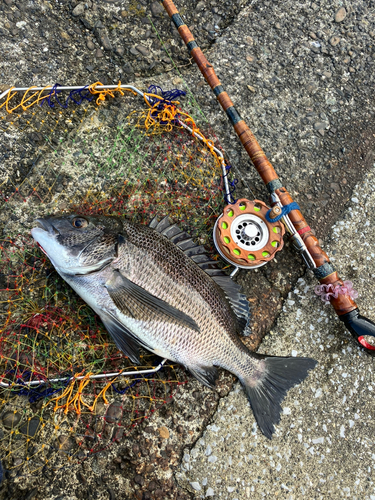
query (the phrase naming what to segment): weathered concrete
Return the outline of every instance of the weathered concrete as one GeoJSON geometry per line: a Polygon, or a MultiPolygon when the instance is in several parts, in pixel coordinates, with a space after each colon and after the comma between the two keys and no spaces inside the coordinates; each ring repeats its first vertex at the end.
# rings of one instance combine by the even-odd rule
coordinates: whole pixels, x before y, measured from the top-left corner
{"type": "MultiPolygon", "coordinates": [[[[283,404],[284,414],[271,442],[260,433],[241,387],[238,383],[228,397],[221,399],[216,415],[193,449],[185,453],[178,478],[180,484],[194,493],[196,498],[214,497],[233,500],[269,498],[273,496],[290,500],[303,498],[320,499],[332,499],[345,498],[371,500],[375,499],[374,470],[375,447],[374,430],[375,392],[374,359],[356,345],[328,305],[324,305],[314,293],[315,281],[309,274],[299,279],[294,290],[290,293],[278,321],[263,342],[259,352],[275,355],[312,356],[320,363],[304,383],[289,392],[283,404]]],[[[375,275],[375,194],[373,189],[375,174],[375,165],[365,180],[355,189],[350,204],[340,220],[333,226],[331,238],[325,242],[332,259],[345,278],[352,279],[359,294],[358,303],[363,314],[375,321],[373,280],[375,275]]]]}
{"type": "MultiPolygon", "coordinates": [[[[257,500],[268,493],[279,498],[375,498],[372,465],[374,451],[373,430],[373,361],[352,342],[335,316],[312,292],[316,282],[308,275],[297,282],[304,272],[303,262],[285,245],[283,252],[265,268],[237,277],[251,300],[254,335],[250,343],[257,346],[284,304],[284,311],[260,350],[276,355],[308,355],[317,358],[320,364],[303,385],[291,391],[284,403],[285,414],[271,443],[261,436],[240,386],[218,402],[219,396],[189,377],[189,383],[182,386],[170,405],[109,450],[85,462],[57,472],[48,471],[5,481],[0,493],[3,498],[101,498],[183,499],[210,494],[212,498],[257,500]],[[219,404],[217,413],[199,442],[200,433],[219,404]],[[169,438],[161,440],[158,429],[168,427],[169,438]]],[[[356,0],[346,5],[346,17],[335,18],[343,2],[323,0],[301,3],[289,1],[212,1],[178,0],[177,5],[236,104],[320,239],[333,235],[327,249],[344,278],[352,279],[360,293],[360,309],[374,320],[372,280],[375,273],[371,251],[374,240],[374,199],[367,171],[373,162],[374,138],[374,28],[373,3],[356,0]],[[351,192],[359,181],[357,193],[351,192]]],[[[99,80],[105,83],[134,83],[144,89],[152,82],[168,89],[177,87],[193,89],[192,96],[203,112],[193,114],[203,129],[211,127],[230,160],[239,183],[238,194],[266,200],[267,193],[209,89],[205,85],[158,2],[125,0],[117,1],[26,2],[7,0],[0,3],[1,49],[8,56],[0,62],[1,85],[84,84],[99,80]],[[147,15],[150,11],[161,40],[156,36],[147,15]],[[177,61],[178,73],[164,49],[177,61]]],[[[0,216],[0,227],[6,237],[8,225],[21,223],[4,212],[0,216]]],[[[231,375],[222,376],[221,398],[231,385],[231,375]]],[[[0,154],[8,157],[7,141],[2,141],[0,154]]],[[[38,143],[30,155],[37,155],[38,143]]],[[[10,174],[8,161],[5,174],[10,174]]]]}

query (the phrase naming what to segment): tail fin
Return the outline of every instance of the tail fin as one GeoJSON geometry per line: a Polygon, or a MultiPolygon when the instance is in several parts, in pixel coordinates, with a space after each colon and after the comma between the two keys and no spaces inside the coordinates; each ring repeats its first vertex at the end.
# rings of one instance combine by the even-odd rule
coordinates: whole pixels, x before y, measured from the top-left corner
{"type": "Polygon", "coordinates": [[[242,379],[241,382],[244,388],[254,414],[256,420],[262,432],[267,438],[271,439],[274,431],[274,425],[279,424],[282,409],[280,404],[284,398],[288,390],[292,387],[303,381],[308,375],[308,371],[316,366],[317,362],[310,358],[274,357],[261,356],[264,360],[264,371],[257,381],[242,379]]]}

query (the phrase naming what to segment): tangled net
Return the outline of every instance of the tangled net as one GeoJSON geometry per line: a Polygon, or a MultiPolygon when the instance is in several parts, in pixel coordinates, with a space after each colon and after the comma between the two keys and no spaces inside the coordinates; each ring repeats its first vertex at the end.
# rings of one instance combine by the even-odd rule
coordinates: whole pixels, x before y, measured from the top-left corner
{"type": "Polygon", "coordinates": [[[141,109],[133,110],[141,101],[134,91],[126,92],[119,86],[114,89],[104,89],[97,84],[65,93],[57,86],[25,93],[12,91],[0,98],[0,126],[3,136],[0,153],[0,226],[2,230],[0,276],[0,451],[5,468],[14,475],[31,474],[45,467],[60,468],[104,449],[114,442],[119,442],[173,396],[179,385],[186,382],[184,371],[168,363],[158,372],[127,376],[126,372],[148,370],[157,366],[161,360],[145,352],[142,358],[143,366],[133,367],[128,359],[118,350],[94,313],[57,274],[53,267],[36,246],[29,233],[35,218],[57,213],[124,215],[134,222],[147,223],[155,216],[168,216],[203,244],[207,244],[209,234],[222,202],[221,179],[224,161],[211,141],[200,131],[189,114],[182,112],[176,99],[180,93],[165,94],[157,86],[149,90],[141,109]]]}

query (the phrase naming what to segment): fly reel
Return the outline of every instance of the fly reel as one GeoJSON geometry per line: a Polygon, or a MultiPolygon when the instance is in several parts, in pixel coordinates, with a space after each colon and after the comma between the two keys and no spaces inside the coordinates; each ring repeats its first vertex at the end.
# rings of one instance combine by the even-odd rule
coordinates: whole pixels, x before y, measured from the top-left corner
{"type": "Polygon", "coordinates": [[[214,229],[213,236],[215,245],[220,255],[228,262],[237,267],[246,269],[261,267],[274,258],[276,253],[282,249],[284,243],[283,236],[285,232],[285,228],[281,221],[273,223],[267,221],[266,214],[269,210],[266,204],[258,200],[250,201],[246,199],[240,199],[236,203],[227,205],[224,209],[222,215],[218,217],[214,229]]]}

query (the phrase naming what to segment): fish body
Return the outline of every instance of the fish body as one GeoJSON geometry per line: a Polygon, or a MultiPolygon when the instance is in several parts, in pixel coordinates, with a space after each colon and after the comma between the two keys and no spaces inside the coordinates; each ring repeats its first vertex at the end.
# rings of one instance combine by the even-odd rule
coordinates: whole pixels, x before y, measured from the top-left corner
{"type": "Polygon", "coordinates": [[[237,335],[247,329],[249,312],[247,299],[239,292],[239,287],[206,256],[203,247],[196,246],[188,235],[164,219],[159,223],[153,221],[149,226],[134,224],[123,218],[99,216],[84,217],[74,214],[67,216],[38,219],[39,227],[32,229],[32,235],[49,258],[57,271],[99,316],[118,347],[135,363],[139,363],[139,346],[184,366],[199,380],[214,389],[219,367],[224,368],[238,377],[245,390],[257,421],[263,433],[270,438],[280,418],[281,402],[289,388],[302,381],[307,375],[308,370],[315,366],[315,361],[308,358],[289,358],[269,357],[250,352],[237,335]]]}

